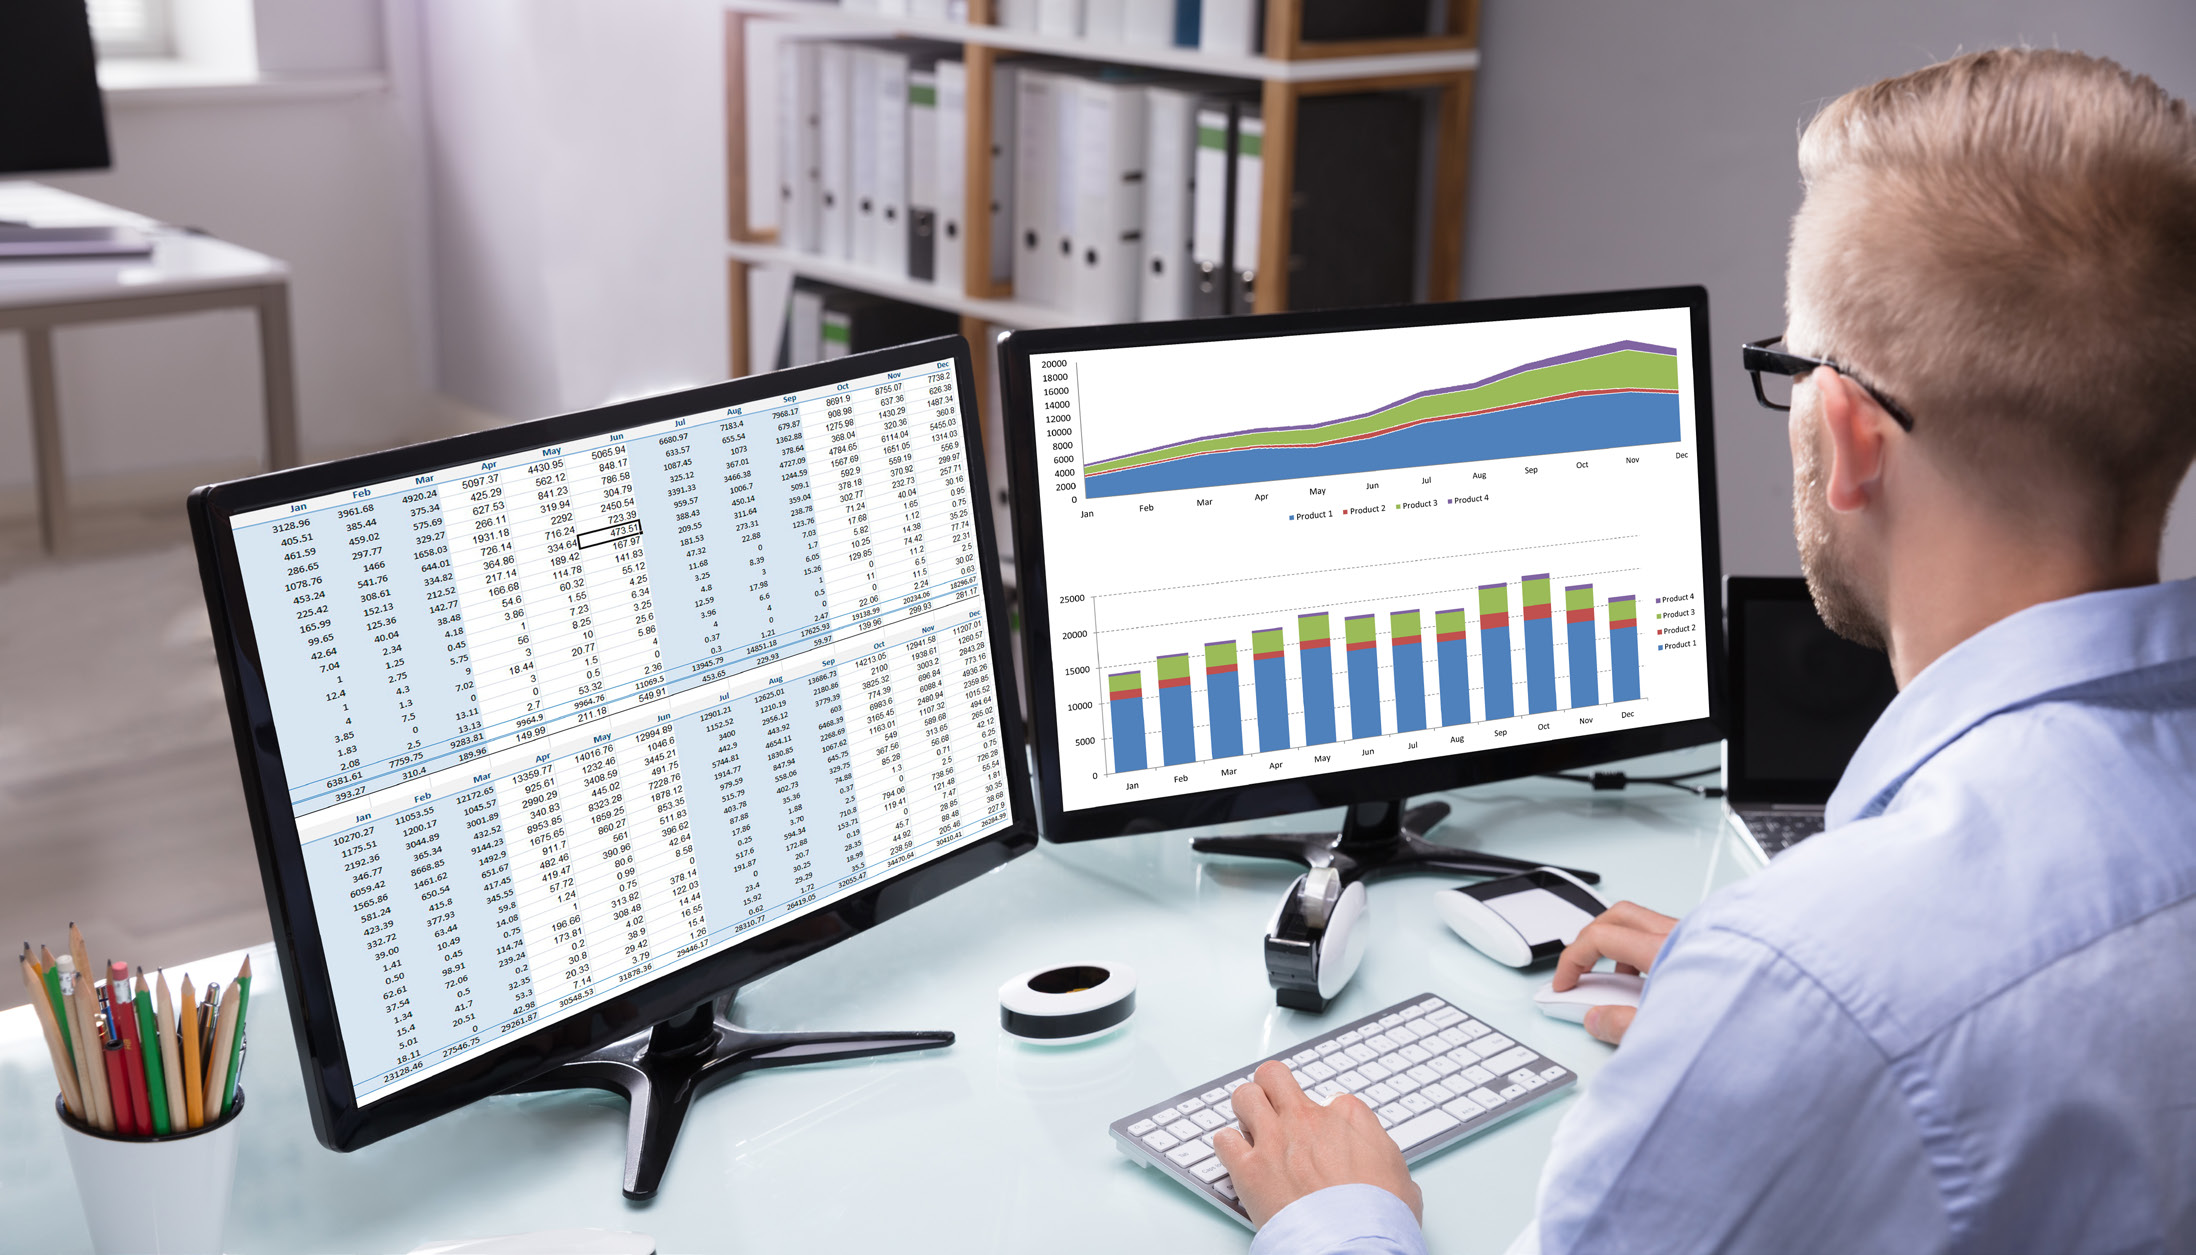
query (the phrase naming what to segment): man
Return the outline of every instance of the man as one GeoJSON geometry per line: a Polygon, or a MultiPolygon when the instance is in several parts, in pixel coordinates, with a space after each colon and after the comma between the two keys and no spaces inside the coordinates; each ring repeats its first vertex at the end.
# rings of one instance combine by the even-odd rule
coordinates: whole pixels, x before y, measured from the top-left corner
{"type": "MultiPolygon", "coordinates": [[[[1786,354],[1748,353],[1748,366],[1795,376],[1790,419],[1798,545],[1817,607],[1842,635],[1887,649],[1902,691],[1860,747],[1828,807],[1829,830],[1677,922],[1625,903],[1594,922],[1560,960],[1559,987],[1604,957],[1652,974],[1637,1017],[1605,1009],[1588,1026],[1621,1046],[1560,1126],[1523,1248],[1547,1251],[2129,1252],[2196,1249],[2196,587],[2157,583],[2163,519],[2196,450],[2196,124],[2184,103],[2110,62],[2053,51],[1972,54],[1848,94],[1816,117],[1799,145],[1806,196],[1792,228],[1786,354]]],[[[1348,1097],[1321,1108],[1271,1063],[1233,1097],[1245,1131],[1215,1144],[1271,1252],[1422,1251],[1419,1193],[1373,1115],[1348,1097]]]]}

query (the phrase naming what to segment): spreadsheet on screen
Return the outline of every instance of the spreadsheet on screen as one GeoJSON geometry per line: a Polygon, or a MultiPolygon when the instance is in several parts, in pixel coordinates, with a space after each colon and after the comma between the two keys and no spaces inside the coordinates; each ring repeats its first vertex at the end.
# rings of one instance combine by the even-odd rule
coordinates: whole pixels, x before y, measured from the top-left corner
{"type": "Polygon", "coordinates": [[[1008,827],[1009,799],[960,391],[950,359],[256,510],[231,523],[357,1101],[372,1102],[524,1029],[557,1019],[790,916],[818,909],[880,878],[1008,827]]]}

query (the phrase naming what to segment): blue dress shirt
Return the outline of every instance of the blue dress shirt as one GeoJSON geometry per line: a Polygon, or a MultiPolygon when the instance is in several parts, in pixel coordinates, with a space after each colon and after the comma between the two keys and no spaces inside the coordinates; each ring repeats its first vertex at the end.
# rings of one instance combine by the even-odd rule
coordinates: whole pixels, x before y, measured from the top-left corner
{"type": "MultiPolygon", "coordinates": [[[[2196,581],[2084,595],[2033,607],[1992,625],[1936,660],[1894,700],[1855,754],[1828,806],[1828,830],[1702,904],[1667,939],[1626,1040],[1564,1119],[1542,1180],[1537,1222],[1518,1242],[1547,1252],[2049,1252],[2053,1255],[2196,1250],[2196,581]]],[[[1370,1187],[1340,1187],[1303,1198],[1274,1218],[1253,1244],[1254,1255],[1425,1250],[1405,1207],[1380,1205],[1370,1187]]],[[[1428,1209],[1472,1202],[1428,1197],[1428,1209]]]]}

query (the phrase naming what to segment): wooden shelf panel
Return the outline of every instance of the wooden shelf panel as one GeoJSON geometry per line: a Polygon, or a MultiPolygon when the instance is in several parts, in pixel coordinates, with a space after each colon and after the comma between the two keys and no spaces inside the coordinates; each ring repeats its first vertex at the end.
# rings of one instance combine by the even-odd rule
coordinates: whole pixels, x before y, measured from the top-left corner
{"type": "Polygon", "coordinates": [[[1095,41],[992,26],[849,11],[839,5],[808,0],[722,0],[727,12],[797,20],[817,29],[854,36],[907,36],[1088,60],[1234,78],[1301,83],[1454,73],[1477,69],[1481,57],[1475,48],[1459,47],[1365,55],[1327,55],[1333,45],[1321,45],[1316,58],[1291,61],[1262,56],[1211,54],[1189,49],[1095,41]]]}
{"type": "MultiPolygon", "coordinates": [[[[726,246],[730,260],[751,265],[774,265],[790,269],[794,274],[852,289],[950,311],[1005,328],[1020,329],[1090,325],[1091,319],[1074,313],[1015,300],[971,297],[954,287],[906,279],[844,261],[784,248],[776,244],[729,241],[726,246]]],[[[734,294],[744,310],[745,293],[734,294]]]]}

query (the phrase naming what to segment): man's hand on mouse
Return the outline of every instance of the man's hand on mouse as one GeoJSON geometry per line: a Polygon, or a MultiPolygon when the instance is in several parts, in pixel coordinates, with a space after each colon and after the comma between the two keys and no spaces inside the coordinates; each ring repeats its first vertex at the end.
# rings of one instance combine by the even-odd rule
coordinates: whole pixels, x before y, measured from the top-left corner
{"type": "Polygon", "coordinates": [[[1293,1201],[1329,1186],[1362,1183],[1388,1190],[1408,1205],[1415,1216],[1422,1218],[1422,1194],[1411,1178],[1401,1153],[1370,1108],[1353,1096],[1340,1095],[1324,1106],[1305,1094],[1287,1068],[1276,1060],[1259,1066],[1251,1082],[1234,1090],[1231,1103],[1244,1131],[1222,1130],[1212,1143],[1254,1225],[1260,1226],[1293,1201]]]}
{"type": "MultiPolygon", "coordinates": [[[[1638,975],[1646,973],[1677,920],[1624,900],[1592,920],[1561,953],[1551,987],[1560,993],[1575,988],[1581,975],[1592,970],[1603,957],[1613,959],[1618,973],[1638,975]]],[[[1636,1008],[1614,1005],[1589,1008],[1583,1023],[1589,1034],[1614,1045],[1620,1041],[1636,1014],[1636,1008]]]]}

